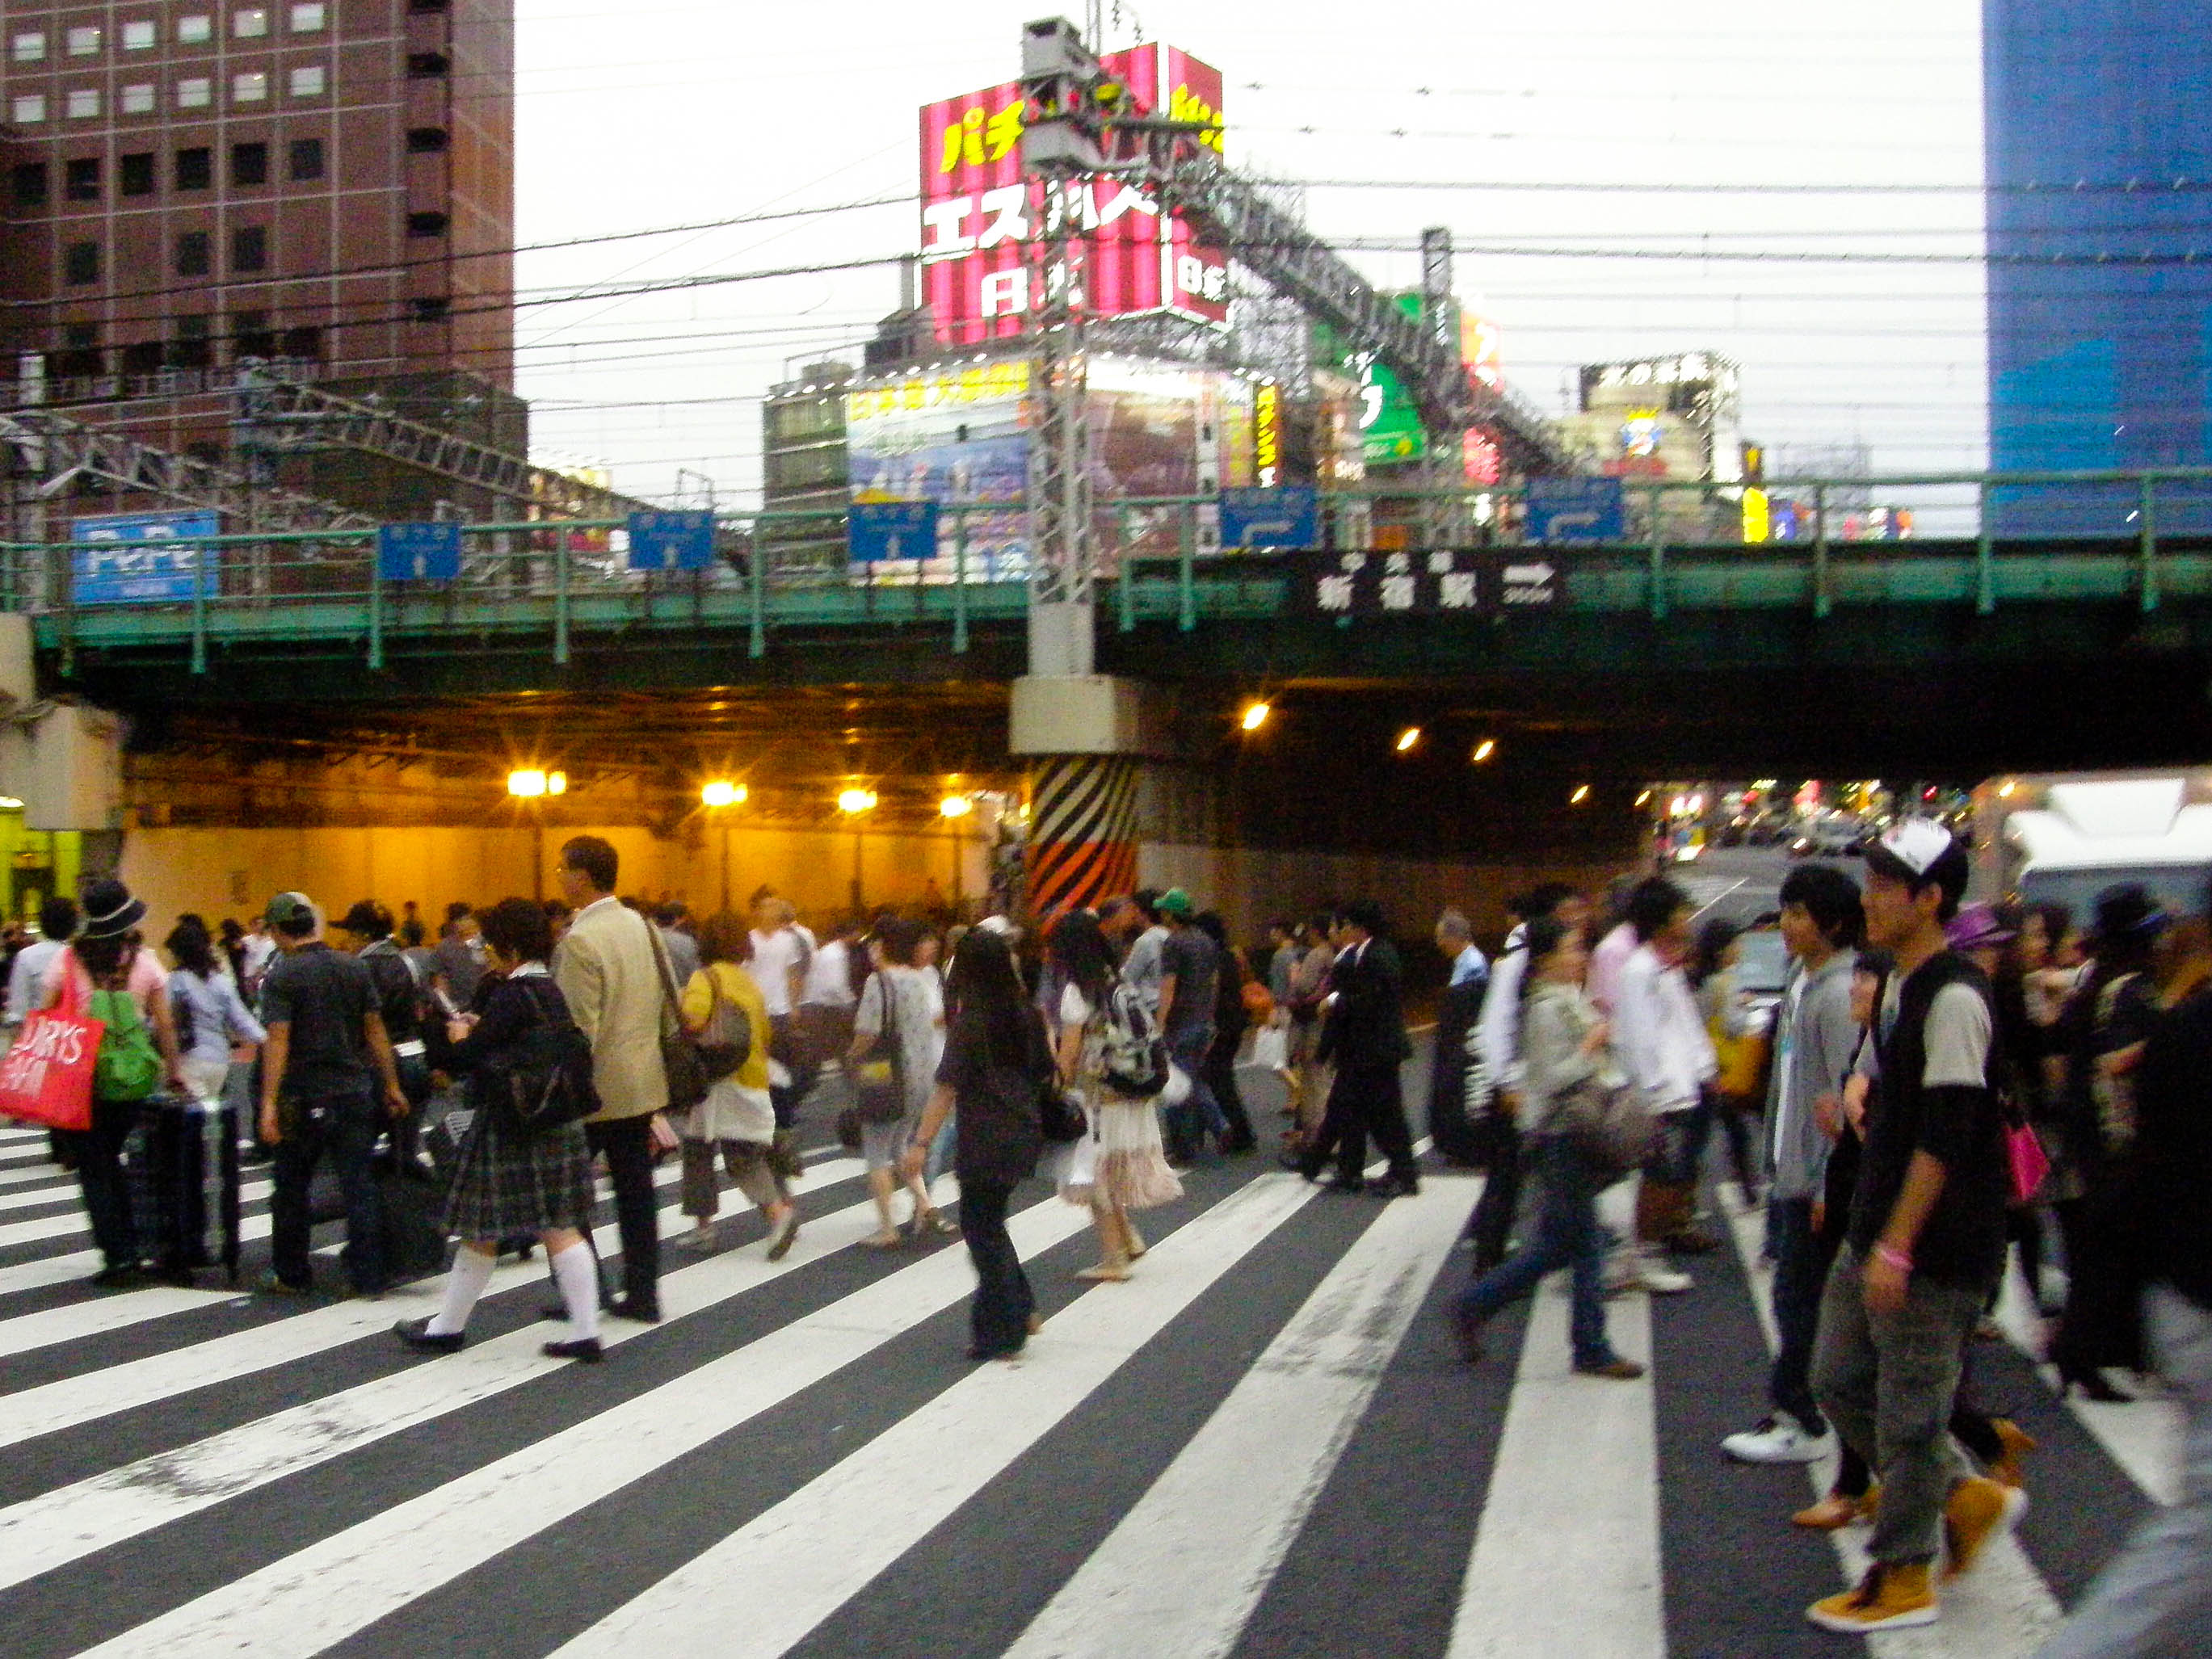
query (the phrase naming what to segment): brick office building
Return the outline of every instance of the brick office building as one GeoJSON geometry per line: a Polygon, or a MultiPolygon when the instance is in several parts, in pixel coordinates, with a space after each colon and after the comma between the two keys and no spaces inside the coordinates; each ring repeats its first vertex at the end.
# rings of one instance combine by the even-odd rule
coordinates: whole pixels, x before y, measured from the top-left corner
{"type": "MultiPolygon", "coordinates": [[[[512,388],[513,33],[511,0],[80,0],[79,3],[9,5],[0,25],[0,409],[41,403],[176,451],[236,459],[234,369],[249,358],[518,453],[526,448],[526,415],[512,388]]],[[[313,450],[265,458],[265,472],[310,492],[387,512],[468,492],[373,456],[313,450]]]]}

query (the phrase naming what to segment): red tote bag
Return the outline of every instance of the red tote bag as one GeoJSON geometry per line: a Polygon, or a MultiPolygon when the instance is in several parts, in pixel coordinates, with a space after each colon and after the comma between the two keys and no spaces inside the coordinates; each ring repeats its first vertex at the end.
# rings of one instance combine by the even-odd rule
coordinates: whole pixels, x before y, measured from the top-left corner
{"type": "Polygon", "coordinates": [[[0,1066],[0,1115],[59,1129],[84,1130],[91,1127],[94,1073],[104,1030],[103,1023],[85,1014],[73,958],[64,957],[64,990],[56,1007],[31,1014],[0,1066]]]}

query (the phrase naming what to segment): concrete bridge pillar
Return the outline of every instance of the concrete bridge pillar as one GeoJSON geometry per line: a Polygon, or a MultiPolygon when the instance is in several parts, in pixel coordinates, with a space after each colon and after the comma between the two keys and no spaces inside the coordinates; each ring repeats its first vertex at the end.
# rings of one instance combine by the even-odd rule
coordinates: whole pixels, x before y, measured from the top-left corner
{"type": "Polygon", "coordinates": [[[1028,761],[1029,826],[1026,879],[1029,908],[1044,920],[1135,887],[1137,871],[1139,769],[1145,748],[1143,689],[1134,681],[1087,675],[1029,675],[1013,683],[1010,710],[1009,752],[1028,761]]]}

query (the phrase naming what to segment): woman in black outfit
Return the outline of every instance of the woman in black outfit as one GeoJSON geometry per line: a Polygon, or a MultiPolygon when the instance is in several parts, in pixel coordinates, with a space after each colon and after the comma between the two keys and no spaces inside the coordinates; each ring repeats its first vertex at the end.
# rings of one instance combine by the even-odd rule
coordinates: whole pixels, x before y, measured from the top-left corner
{"type": "Polygon", "coordinates": [[[996,933],[976,928],[964,936],[955,951],[947,980],[948,1037],[935,1088],[902,1158],[907,1176],[918,1177],[927,1150],[949,1114],[956,1123],[955,1170],[960,1184],[959,1224],[980,1279],[972,1304],[969,1358],[981,1361],[1018,1354],[1034,1328],[1034,1296],[1006,1224],[1015,1185],[1032,1175],[1043,1145],[1036,1092],[1054,1077],[1054,1062],[1041,1016],[1026,997],[1006,940],[996,933]]]}
{"type": "MultiPolygon", "coordinates": [[[[526,1134],[489,1102],[480,1099],[454,1158],[446,1202],[447,1228],[464,1239],[450,1267],[440,1313],[394,1327],[403,1343],[422,1352],[451,1353],[464,1346],[467,1318],[490,1279],[502,1235],[535,1231],[543,1243],[574,1334],[569,1339],[543,1345],[547,1356],[595,1363],[601,1359],[598,1267],[582,1233],[591,1224],[595,1195],[589,1152],[580,1119],[526,1134]]],[[[451,1021],[446,1065],[456,1073],[483,1073],[489,1065],[508,1056],[529,1030],[540,1024],[572,1022],[564,998],[545,967],[553,945],[549,919],[541,906],[530,899],[509,898],[478,917],[494,971],[485,981],[479,1013],[451,1021]]]]}

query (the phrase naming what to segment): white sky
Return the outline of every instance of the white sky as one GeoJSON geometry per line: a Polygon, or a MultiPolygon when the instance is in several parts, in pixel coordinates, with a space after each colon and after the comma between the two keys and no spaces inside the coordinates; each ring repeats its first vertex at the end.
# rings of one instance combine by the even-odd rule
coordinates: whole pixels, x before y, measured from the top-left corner
{"type": "MultiPolygon", "coordinates": [[[[1309,220],[1325,237],[1415,242],[1424,224],[1450,224],[1459,242],[1458,289],[1503,324],[1509,376],[1547,411],[1560,410],[1571,364],[1698,349],[1718,349],[1743,365],[1745,434],[1776,445],[1868,442],[1881,471],[1976,469],[1985,459],[1983,317],[1979,0],[1862,0],[1849,8],[1794,0],[1586,0],[1552,10],[1485,0],[1366,7],[1281,0],[1267,6],[1149,3],[1109,27],[1106,46],[1170,40],[1223,69],[1230,161],[1287,179],[1406,182],[1969,187],[1940,194],[1654,193],[1375,188],[1313,190],[1309,220]],[[1909,263],[1721,259],[1721,252],[1947,255],[1909,263]],[[1515,256],[1502,249],[1610,245],[1677,258],[1515,256]]],[[[918,172],[917,106],[1016,77],[1020,25],[1048,8],[988,0],[927,5],[848,0],[805,6],[717,0],[518,0],[519,240],[525,245],[912,192],[918,172]]],[[[523,309],[518,389],[534,402],[534,447],[542,460],[611,464],[618,488],[650,497],[670,492],[681,466],[713,477],[726,504],[758,500],[761,392],[805,360],[858,342],[896,301],[896,272],[889,266],[523,309]]],[[[525,296],[598,282],[708,276],[896,253],[919,242],[912,204],[523,256],[525,296]]],[[[1381,286],[1417,284],[1413,252],[1348,253],[1381,286]]]]}

